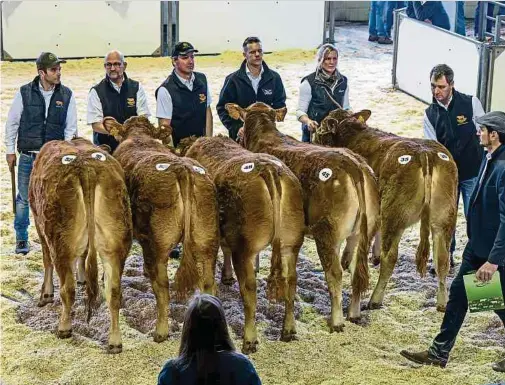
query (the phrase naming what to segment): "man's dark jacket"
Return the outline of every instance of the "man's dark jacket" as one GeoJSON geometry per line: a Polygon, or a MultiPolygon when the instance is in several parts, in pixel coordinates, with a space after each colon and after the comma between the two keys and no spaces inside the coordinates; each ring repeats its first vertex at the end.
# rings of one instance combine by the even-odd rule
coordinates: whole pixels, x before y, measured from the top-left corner
{"type": "Polygon", "coordinates": [[[407,9],[407,15],[412,18],[416,18],[416,19],[421,21],[430,20],[433,25],[450,31],[450,21],[447,12],[443,6],[441,1],[425,1],[423,5],[421,1],[414,1],[412,2],[408,2],[407,9]]]}
{"type": "Polygon", "coordinates": [[[482,161],[476,185],[470,199],[470,206],[467,221],[467,232],[470,246],[476,254],[483,259],[487,259],[491,263],[503,266],[505,261],[505,145],[500,145],[491,155],[482,184],[478,183],[482,175],[486,162],[486,156],[482,161]]]}
{"type": "Polygon", "coordinates": [[[236,139],[238,130],[243,126],[243,122],[231,118],[225,108],[226,103],[234,103],[239,105],[240,107],[245,108],[256,102],[262,102],[270,106],[275,109],[285,107],[286,95],[282,81],[278,73],[272,70],[263,61],[263,73],[258,88],[257,95],[255,92],[251,82],[246,72],[246,61],[244,60],[239,70],[227,76],[223,87],[221,91],[219,101],[216,107],[219,117],[224,126],[228,129],[230,138],[236,139]]]}

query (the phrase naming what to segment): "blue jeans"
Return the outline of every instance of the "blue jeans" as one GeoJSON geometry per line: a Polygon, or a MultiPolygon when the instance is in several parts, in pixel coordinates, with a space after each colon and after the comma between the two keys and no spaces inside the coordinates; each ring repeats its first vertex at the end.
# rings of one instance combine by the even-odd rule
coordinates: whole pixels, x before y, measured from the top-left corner
{"type": "MultiPolygon", "coordinates": [[[[467,312],[468,304],[464,283],[463,276],[474,270],[478,270],[487,260],[484,258],[479,258],[467,244],[463,254],[463,259],[458,273],[451,285],[449,293],[449,298],[440,331],[434,340],[429,350],[431,354],[439,358],[447,360],[452,349],[467,312]]],[[[503,266],[500,266],[495,274],[499,274],[502,285],[502,291],[505,298],[505,271],[503,266]]],[[[495,312],[499,317],[505,326],[505,310],[496,310],[495,312]]]]}
{"type": "Polygon", "coordinates": [[[456,25],[455,32],[463,36],[466,36],[465,18],[464,9],[464,1],[457,1],[456,4],[457,13],[456,18],[456,25]]]}
{"type": "Polygon", "coordinates": [[[385,37],[386,35],[384,17],[384,8],[385,2],[381,1],[372,1],[369,16],[369,35],[374,36],[385,37]]]}
{"type": "Polygon", "coordinates": [[[391,38],[391,32],[393,24],[393,12],[395,9],[399,9],[405,7],[405,2],[403,1],[387,1],[386,7],[385,24],[385,32],[387,37],[391,38]]]}
{"type": "MultiPolygon", "coordinates": [[[[465,218],[467,218],[469,208],[470,198],[474,187],[477,181],[477,177],[472,178],[458,182],[458,187],[457,204],[459,205],[460,194],[463,198],[463,202],[464,212],[465,218]]],[[[450,249],[451,255],[455,250],[456,244],[455,233],[454,233],[451,244],[450,249]]]]}
{"type": "MultiPolygon", "coordinates": [[[[476,37],[478,37],[480,30],[480,14],[482,10],[483,6],[481,1],[479,1],[475,11],[475,16],[474,33],[476,37]]],[[[487,16],[493,17],[494,13],[494,9],[495,5],[493,4],[488,4],[487,11],[487,16]]],[[[486,27],[486,32],[491,32],[493,26],[493,22],[491,20],[487,20],[486,27]]],[[[498,14],[501,15],[505,15],[505,7],[499,7],[498,14]]]]}
{"type": "Polygon", "coordinates": [[[30,177],[33,166],[33,162],[35,158],[35,155],[32,156],[24,154],[20,154],[19,158],[18,167],[17,187],[18,191],[16,199],[16,212],[14,222],[14,227],[16,234],[16,241],[28,241],[28,228],[30,223],[29,216],[28,190],[30,177]]]}
{"type": "Polygon", "coordinates": [[[302,139],[301,137],[302,142],[311,143],[311,137],[310,132],[307,126],[308,125],[302,124],[302,139]]]}

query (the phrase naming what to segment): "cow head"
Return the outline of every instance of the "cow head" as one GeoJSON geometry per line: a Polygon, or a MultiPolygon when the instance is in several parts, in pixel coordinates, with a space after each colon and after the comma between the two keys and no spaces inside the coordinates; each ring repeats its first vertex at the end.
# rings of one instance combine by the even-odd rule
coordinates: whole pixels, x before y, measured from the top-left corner
{"type": "Polygon", "coordinates": [[[287,108],[283,107],[278,109],[274,109],[266,104],[261,102],[257,102],[244,109],[236,104],[231,103],[227,103],[225,107],[231,117],[236,120],[240,119],[245,122],[246,116],[250,113],[267,114],[271,118],[272,122],[276,121],[281,122],[283,121],[287,112],[287,108]]]}
{"type": "Polygon", "coordinates": [[[103,124],[106,131],[120,142],[124,141],[129,137],[142,135],[146,135],[155,139],[161,140],[163,144],[169,144],[171,139],[172,129],[170,126],[162,125],[157,127],[150,123],[147,117],[143,116],[134,116],[125,121],[123,126],[112,117],[105,117],[103,120],[103,124]]]}
{"type": "Polygon", "coordinates": [[[338,109],[331,112],[321,123],[316,132],[320,136],[331,134],[338,134],[343,127],[348,127],[350,123],[354,123],[351,128],[362,131],[367,128],[365,124],[371,115],[371,110],[362,110],[356,113],[346,110],[338,109]]]}

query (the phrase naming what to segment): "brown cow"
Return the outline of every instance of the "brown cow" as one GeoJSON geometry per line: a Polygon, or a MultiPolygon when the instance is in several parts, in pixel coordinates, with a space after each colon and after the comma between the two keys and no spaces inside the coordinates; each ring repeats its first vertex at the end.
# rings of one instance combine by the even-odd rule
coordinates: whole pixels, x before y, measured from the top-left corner
{"type": "Polygon", "coordinates": [[[214,277],[216,259],[219,246],[218,211],[215,188],[209,176],[199,163],[191,159],[178,157],[155,138],[160,138],[166,141],[170,136],[170,128],[153,126],[146,117],[130,117],[122,126],[112,118],[104,118],[104,125],[121,143],[114,152],[114,156],[125,170],[126,183],[130,197],[133,220],[134,238],[138,240],[143,250],[145,272],[149,276],[157,302],[157,320],[154,336],[156,342],[164,341],[168,337],[169,285],[167,270],[168,255],[171,249],[183,239],[184,254],[175,277],[175,289],[181,299],[197,288],[207,293],[214,294],[216,289],[214,277]]]}
{"type": "Polygon", "coordinates": [[[331,331],[343,331],[344,323],[342,308],[342,267],[339,254],[342,243],[347,239],[347,254],[353,256],[353,248],[358,243],[357,253],[350,264],[352,279],[352,296],[348,316],[352,322],[360,317],[360,296],[368,289],[369,279],[367,256],[371,239],[375,231],[377,218],[379,210],[377,189],[374,175],[370,168],[349,150],[328,148],[300,142],[279,132],[275,125],[276,119],[282,121],[287,109],[274,110],[264,103],[256,103],[244,109],[234,104],[227,104],[226,107],[232,118],[244,120],[244,146],[254,152],[266,152],[279,158],[290,168],[300,181],[302,185],[307,232],[314,236],[317,249],[325,274],[331,299],[331,317],[329,322],[331,331]]]}
{"type": "Polygon", "coordinates": [[[447,292],[445,280],[449,269],[449,248],[456,221],[457,168],[450,154],[444,146],[433,140],[404,138],[369,127],[365,123],[372,112],[365,110],[355,114],[340,109],[332,112],[322,123],[315,136],[315,142],[332,146],[345,146],[365,157],[378,176],[381,201],[381,217],[380,232],[382,241],[380,274],[378,282],[370,301],[369,308],[378,308],[382,304],[387,283],[391,276],[398,257],[398,246],[404,230],[421,220],[420,242],[416,255],[417,271],[424,277],[429,254],[429,235],[431,230],[433,241],[433,251],[438,279],[437,310],[444,311],[447,301],[447,292]]]}
{"type": "Polygon", "coordinates": [[[121,293],[120,281],[125,261],[132,243],[132,226],[130,209],[123,171],[118,162],[104,151],[81,137],[70,142],[60,141],[52,141],[44,145],[36,159],[30,179],[29,192],[29,200],[42,247],[45,274],[38,306],[53,302],[54,293],[53,278],[53,268],[55,268],[60,280],[60,292],[63,308],[60,317],[57,333],[58,338],[67,338],[71,336],[72,330],[71,309],[75,299],[75,284],[73,272],[78,257],[85,261],[85,277],[86,281],[88,322],[99,293],[97,278],[97,250],[100,255],[104,267],[105,281],[105,295],[110,311],[111,321],[109,333],[108,350],[111,354],[122,352],[121,334],[119,327],[119,312],[121,293]]]}
{"type": "MultiPolygon", "coordinates": [[[[296,265],[298,254],[304,239],[304,217],[301,186],[294,174],[275,157],[265,154],[255,154],[243,148],[230,138],[225,137],[199,138],[187,151],[185,155],[196,160],[204,166],[212,176],[216,185],[220,210],[221,246],[225,259],[222,278],[225,283],[232,279],[230,256],[236,272],[244,305],[245,320],[243,348],[244,353],[255,352],[258,344],[255,320],[256,306],[256,280],[254,268],[255,256],[269,244],[272,244],[271,272],[268,281],[268,293],[270,299],[285,299],[285,313],[281,340],[289,341],[295,338],[296,330],[294,315],[294,302],[296,291],[296,265]]],[[[187,145],[191,140],[185,139],[181,146],[187,145]]]]}

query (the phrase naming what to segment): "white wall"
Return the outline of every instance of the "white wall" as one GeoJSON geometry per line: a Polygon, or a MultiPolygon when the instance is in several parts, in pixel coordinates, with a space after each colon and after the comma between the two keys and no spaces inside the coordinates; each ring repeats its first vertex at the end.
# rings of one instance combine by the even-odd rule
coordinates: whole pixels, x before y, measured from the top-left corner
{"type": "Polygon", "coordinates": [[[500,52],[499,56],[495,59],[494,64],[493,82],[492,85],[491,102],[490,111],[494,111],[497,110],[501,111],[505,111],[505,46],[500,48],[496,48],[497,52],[500,52]]]}
{"type": "Polygon", "coordinates": [[[294,48],[312,49],[321,43],[323,30],[324,8],[324,1],[181,1],[180,5],[179,18],[179,36],[181,41],[189,41],[202,53],[218,53],[228,50],[240,50],[244,39],[249,36],[257,36],[262,40],[264,51],[270,51],[294,48]]]}

